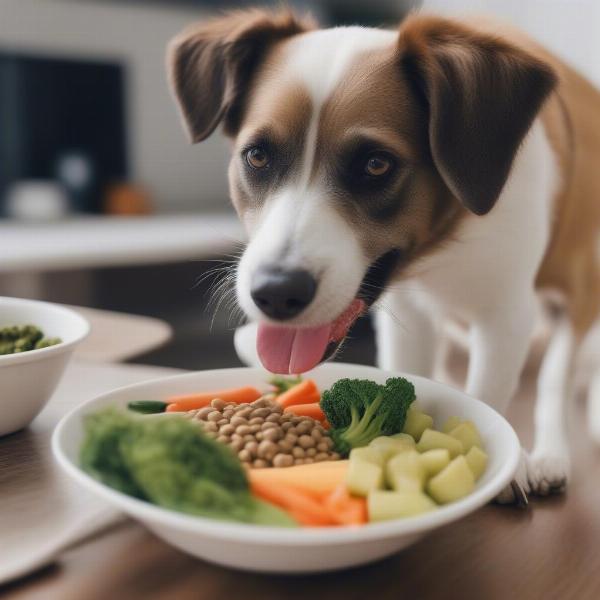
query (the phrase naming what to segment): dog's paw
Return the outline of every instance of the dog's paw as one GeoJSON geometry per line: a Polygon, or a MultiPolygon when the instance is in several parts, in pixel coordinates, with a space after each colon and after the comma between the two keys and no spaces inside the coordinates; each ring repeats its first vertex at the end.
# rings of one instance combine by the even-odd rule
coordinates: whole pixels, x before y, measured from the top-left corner
{"type": "Polygon", "coordinates": [[[558,453],[538,452],[530,455],[522,450],[521,459],[513,481],[495,498],[497,502],[503,504],[513,504],[525,507],[528,503],[528,495],[546,496],[550,494],[561,493],[565,491],[570,473],[570,462],[567,453],[558,453]]]}
{"type": "Polygon", "coordinates": [[[528,457],[525,451],[522,450],[518,467],[514,478],[508,486],[501,491],[495,499],[495,501],[501,504],[512,504],[521,507],[526,507],[528,504],[528,495],[530,492],[530,487],[528,477],[528,457]]]}
{"type": "Polygon", "coordinates": [[[529,456],[527,460],[527,475],[531,493],[542,496],[558,493],[563,493],[566,489],[567,484],[570,474],[570,462],[567,453],[545,453],[534,453],[529,456]]]}

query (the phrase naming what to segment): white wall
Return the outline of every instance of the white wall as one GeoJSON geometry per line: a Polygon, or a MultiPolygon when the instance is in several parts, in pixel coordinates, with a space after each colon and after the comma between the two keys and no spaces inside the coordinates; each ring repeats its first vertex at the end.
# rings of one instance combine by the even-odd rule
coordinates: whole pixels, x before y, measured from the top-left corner
{"type": "Polygon", "coordinates": [[[424,9],[434,12],[441,12],[458,15],[470,12],[496,14],[513,23],[536,38],[546,46],[574,66],[600,88],[600,0],[424,0],[424,9]]]}
{"type": "Polygon", "coordinates": [[[195,208],[228,209],[226,178],[227,143],[220,134],[197,146],[191,146],[183,133],[176,110],[167,88],[164,65],[164,50],[166,42],[185,25],[203,15],[197,11],[156,7],[152,5],[137,4],[126,6],[115,3],[99,3],[77,0],[0,0],[0,49],[18,49],[68,57],[87,57],[120,60],[126,65],[129,83],[127,113],[129,129],[129,153],[133,179],[146,186],[153,193],[157,207],[163,210],[187,210],[195,208]]]}

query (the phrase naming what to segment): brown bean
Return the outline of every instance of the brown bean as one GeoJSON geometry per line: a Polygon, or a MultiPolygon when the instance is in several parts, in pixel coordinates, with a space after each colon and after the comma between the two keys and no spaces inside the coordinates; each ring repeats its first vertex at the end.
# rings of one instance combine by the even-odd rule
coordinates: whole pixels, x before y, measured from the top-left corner
{"type": "Polygon", "coordinates": [[[268,440],[264,440],[259,443],[257,453],[259,457],[264,459],[271,460],[277,452],[278,448],[276,444],[268,440]]]}
{"type": "Polygon", "coordinates": [[[293,446],[290,442],[285,439],[283,439],[278,442],[278,446],[282,452],[287,453],[291,453],[293,446]]]}
{"type": "Polygon", "coordinates": [[[296,429],[299,434],[304,434],[309,433],[312,429],[314,424],[307,420],[304,420],[296,426],[296,429]]]}
{"type": "Polygon", "coordinates": [[[309,448],[314,447],[315,443],[315,441],[311,436],[304,434],[305,435],[301,435],[298,439],[298,444],[303,448],[309,448]]]}
{"type": "Polygon", "coordinates": [[[319,452],[314,456],[315,461],[325,461],[329,460],[329,454],[326,452],[319,452]]]}
{"type": "Polygon", "coordinates": [[[310,434],[316,441],[317,442],[319,442],[322,438],[323,437],[321,432],[315,427],[316,428],[313,428],[310,434]]]}
{"type": "Polygon", "coordinates": [[[254,436],[257,441],[259,441],[263,440],[263,432],[261,431],[259,431],[255,433],[254,436]]]}
{"type": "Polygon", "coordinates": [[[235,431],[235,427],[228,423],[224,425],[219,430],[222,435],[232,435],[235,431]]]}
{"type": "Polygon", "coordinates": [[[223,435],[219,435],[216,437],[216,441],[225,444],[229,444],[229,443],[231,440],[232,439],[228,436],[223,435]]]}
{"type": "Polygon", "coordinates": [[[238,458],[243,462],[250,462],[252,458],[252,457],[249,451],[245,449],[243,449],[238,452],[238,458]]]}
{"type": "Polygon", "coordinates": [[[234,411],[230,409],[227,409],[223,411],[223,417],[229,420],[233,417],[235,413],[234,411]]]}
{"type": "Polygon", "coordinates": [[[294,461],[293,457],[288,454],[277,453],[273,458],[273,467],[288,467],[293,465],[294,461]]]}
{"type": "Polygon", "coordinates": [[[280,421],[280,415],[279,415],[275,413],[270,415],[265,418],[265,421],[275,423],[279,423],[280,421]]]}
{"type": "Polygon", "coordinates": [[[306,449],[306,456],[310,457],[314,457],[316,456],[317,452],[316,448],[312,447],[306,449]]]}
{"type": "Polygon", "coordinates": [[[281,415],[282,414],[284,410],[282,406],[275,402],[271,404],[271,410],[273,414],[281,415]]]}
{"type": "Polygon", "coordinates": [[[205,421],[208,415],[209,414],[213,412],[213,408],[209,406],[203,408],[198,411],[196,415],[197,417],[198,418],[205,421]]]}
{"type": "Polygon", "coordinates": [[[219,411],[213,410],[207,415],[207,420],[215,422],[221,419],[222,415],[219,411]]]}
{"type": "Polygon", "coordinates": [[[264,421],[265,420],[261,417],[253,417],[249,420],[249,424],[252,425],[259,424],[257,425],[262,425],[262,424],[264,421]]]}
{"type": "Polygon", "coordinates": [[[247,435],[251,432],[250,427],[250,426],[246,424],[243,424],[236,426],[235,430],[237,434],[243,436],[247,435]]]}
{"type": "Polygon", "coordinates": [[[309,457],[304,459],[304,464],[312,464],[314,461],[314,459],[309,457]]]}
{"type": "Polygon", "coordinates": [[[256,441],[252,441],[250,442],[246,442],[244,446],[245,449],[250,452],[253,457],[257,456],[258,447],[258,443],[256,441]]]}
{"type": "Polygon", "coordinates": [[[264,396],[250,403],[250,406],[254,408],[260,408],[267,407],[270,403],[268,399],[267,400],[264,396]]]}
{"type": "Polygon", "coordinates": [[[254,434],[260,431],[260,426],[259,424],[255,424],[253,425],[249,425],[250,433],[254,434]]]}
{"type": "Polygon", "coordinates": [[[329,448],[328,444],[324,441],[322,440],[317,443],[316,447],[319,452],[327,452],[327,451],[329,448]]]}
{"type": "Polygon", "coordinates": [[[287,435],[292,434],[297,436],[298,434],[298,432],[295,426],[293,426],[287,429],[287,435]]]}
{"type": "Polygon", "coordinates": [[[296,444],[298,440],[298,436],[295,434],[288,431],[285,435],[285,439],[293,445],[295,445],[296,444]]]}
{"type": "Polygon", "coordinates": [[[338,460],[341,458],[339,453],[335,452],[332,452],[330,456],[330,460],[338,460]]]}
{"type": "Polygon", "coordinates": [[[304,458],[305,454],[305,450],[298,446],[296,446],[292,448],[292,456],[296,458],[304,458]]]}
{"type": "Polygon", "coordinates": [[[227,404],[225,401],[219,398],[213,398],[215,399],[211,400],[210,405],[215,409],[220,410],[224,409],[227,404]]]}
{"type": "Polygon", "coordinates": [[[243,408],[237,412],[237,416],[239,416],[248,419],[252,413],[252,408],[248,406],[243,406],[243,408]]]}
{"type": "Polygon", "coordinates": [[[292,423],[288,422],[284,422],[283,424],[282,422],[281,428],[286,432],[293,426],[292,423]]]}
{"type": "Polygon", "coordinates": [[[206,431],[211,432],[216,432],[218,429],[216,422],[212,421],[208,421],[203,424],[206,431]]]}
{"type": "Polygon", "coordinates": [[[223,418],[218,421],[217,420],[217,425],[221,426],[225,425],[229,423],[228,419],[223,418]]]}
{"type": "Polygon", "coordinates": [[[255,468],[264,468],[269,467],[269,463],[266,460],[262,459],[255,459],[251,465],[255,468]]]}
{"type": "Polygon", "coordinates": [[[243,440],[239,439],[235,439],[237,440],[231,440],[229,443],[230,448],[236,452],[238,452],[244,448],[244,444],[243,440]]]}
{"type": "Polygon", "coordinates": [[[276,428],[272,428],[264,431],[263,432],[263,439],[273,441],[277,441],[283,437],[283,433],[280,429],[276,428]]]}
{"type": "Polygon", "coordinates": [[[244,435],[242,438],[246,443],[249,442],[255,441],[255,437],[251,434],[246,434],[248,435],[244,435]]]}
{"type": "Polygon", "coordinates": [[[245,418],[238,415],[235,416],[230,419],[230,424],[236,427],[240,425],[246,425],[248,422],[245,418]]]}
{"type": "Polygon", "coordinates": [[[265,418],[269,416],[271,413],[271,409],[267,407],[260,407],[262,408],[257,408],[253,410],[252,411],[252,418],[259,417],[265,418]]]}
{"type": "Polygon", "coordinates": [[[294,465],[300,465],[304,464],[304,459],[302,458],[295,458],[294,461],[294,465]]]}

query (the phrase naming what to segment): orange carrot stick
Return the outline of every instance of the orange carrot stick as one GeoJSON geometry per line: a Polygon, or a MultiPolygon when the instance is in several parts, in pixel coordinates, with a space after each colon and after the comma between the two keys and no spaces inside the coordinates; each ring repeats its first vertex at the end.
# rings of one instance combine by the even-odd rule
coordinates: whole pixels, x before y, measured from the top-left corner
{"type": "Polygon", "coordinates": [[[298,416],[307,416],[320,421],[325,421],[325,416],[318,402],[308,404],[301,404],[289,406],[283,410],[286,412],[290,412],[298,416]]]}
{"type": "Polygon", "coordinates": [[[253,494],[266,501],[276,505],[282,508],[288,512],[300,523],[306,525],[330,525],[334,523],[328,511],[316,500],[300,491],[292,486],[284,485],[279,484],[275,486],[267,485],[255,480],[251,480],[251,489],[253,494]]]}
{"type": "Polygon", "coordinates": [[[323,503],[325,507],[329,512],[331,518],[337,523],[341,525],[361,525],[367,523],[367,507],[365,499],[351,496],[347,489],[346,484],[342,483],[332,492],[324,497],[323,503]]]}
{"type": "Polygon", "coordinates": [[[295,405],[319,402],[320,397],[320,393],[314,380],[306,379],[295,385],[285,392],[279,395],[276,400],[278,404],[284,408],[295,405]]]}
{"type": "Polygon", "coordinates": [[[209,405],[212,400],[216,398],[220,398],[226,402],[243,403],[249,403],[254,401],[261,397],[262,393],[257,388],[250,386],[245,387],[183,395],[171,396],[165,400],[169,405],[166,410],[168,412],[179,412],[202,408],[209,405]]]}

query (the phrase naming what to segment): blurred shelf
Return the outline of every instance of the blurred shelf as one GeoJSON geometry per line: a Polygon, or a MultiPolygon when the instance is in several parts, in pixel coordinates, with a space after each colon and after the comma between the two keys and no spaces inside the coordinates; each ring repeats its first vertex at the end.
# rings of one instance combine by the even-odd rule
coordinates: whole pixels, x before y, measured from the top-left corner
{"type": "Polygon", "coordinates": [[[235,215],[223,214],[179,214],[136,217],[115,217],[99,216],[79,217],[55,223],[26,223],[10,221],[0,222],[0,273],[33,273],[51,270],[156,264],[199,259],[226,254],[235,250],[244,239],[243,231],[235,215]]]}

